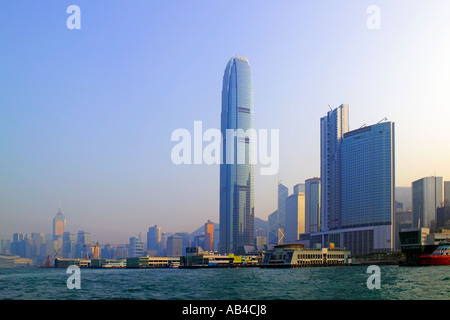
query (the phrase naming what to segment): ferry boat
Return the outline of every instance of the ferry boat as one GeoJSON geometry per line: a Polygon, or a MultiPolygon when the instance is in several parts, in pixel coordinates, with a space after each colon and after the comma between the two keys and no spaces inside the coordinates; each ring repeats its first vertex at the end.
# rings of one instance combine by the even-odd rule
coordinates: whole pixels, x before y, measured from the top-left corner
{"type": "Polygon", "coordinates": [[[445,241],[447,242],[441,242],[438,247],[432,254],[428,255],[424,255],[420,256],[420,261],[421,265],[450,265],[450,242],[445,241]]]}

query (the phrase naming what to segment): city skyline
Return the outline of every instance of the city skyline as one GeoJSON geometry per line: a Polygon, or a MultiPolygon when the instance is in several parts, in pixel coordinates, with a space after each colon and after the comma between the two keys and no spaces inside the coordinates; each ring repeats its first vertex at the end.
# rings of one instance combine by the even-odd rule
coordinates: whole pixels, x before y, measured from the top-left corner
{"type": "MultiPolygon", "coordinates": [[[[244,2],[242,12],[237,12],[227,3],[188,6],[180,1],[157,5],[144,3],[135,7],[103,1],[92,3],[80,1],[83,19],[81,30],[68,30],[65,26],[65,5],[33,3],[19,10],[5,3],[0,4],[0,18],[4,27],[0,31],[5,47],[0,65],[4,71],[0,117],[2,153],[0,170],[0,239],[6,239],[13,233],[51,232],[51,223],[60,200],[70,231],[86,230],[106,241],[121,242],[155,224],[171,231],[190,231],[208,220],[219,221],[219,166],[175,166],[170,160],[170,133],[177,128],[191,128],[193,121],[201,119],[206,127],[219,128],[220,92],[224,62],[237,53],[248,57],[252,64],[255,96],[255,128],[280,128],[280,166],[282,183],[289,187],[320,175],[319,120],[329,109],[348,103],[351,109],[350,131],[386,118],[396,122],[396,185],[410,187],[413,181],[432,175],[450,178],[449,152],[445,147],[449,137],[445,125],[449,115],[450,60],[449,27],[445,15],[450,6],[446,1],[436,1],[433,6],[417,3],[380,1],[382,29],[370,31],[366,26],[368,4],[351,2],[316,4],[287,1],[284,6],[265,2],[244,2]]],[[[265,220],[277,207],[276,189],[279,177],[255,175],[255,216],[265,220]]]]}

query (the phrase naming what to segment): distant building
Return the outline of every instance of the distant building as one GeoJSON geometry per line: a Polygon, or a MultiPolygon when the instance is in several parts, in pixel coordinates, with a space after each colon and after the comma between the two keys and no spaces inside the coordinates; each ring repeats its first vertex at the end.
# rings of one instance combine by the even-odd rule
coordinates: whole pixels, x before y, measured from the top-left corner
{"type": "Polygon", "coordinates": [[[53,240],[57,240],[58,237],[63,237],[63,235],[66,230],[66,220],[64,215],[61,210],[61,208],[58,208],[58,212],[54,218],[53,221],[53,240]]]}
{"type": "Polygon", "coordinates": [[[76,254],[76,235],[69,232],[70,231],[66,231],[63,233],[62,246],[62,254],[63,258],[67,259],[71,258],[75,258],[76,254]]]}
{"type": "Polygon", "coordinates": [[[183,255],[183,251],[182,246],[183,240],[181,236],[177,235],[173,235],[167,238],[167,256],[172,257],[181,256],[183,255]]]}
{"type": "Polygon", "coordinates": [[[204,246],[205,251],[214,251],[214,223],[209,220],[207,221],[209,222],[205,223],[205,248],[204,246]]]}
{"type": "Polygon", "coordinates": [[[450,181],[445,181],[444,184],[444,204],[448,206],[450,206],[450,181]]]}
{"type": "Polygon", "coordinates": [[[446,229],[450,230],[450,206],[445,206],[447,207],[441,207],[437,209],[437,220],[436,227],[437,231],[441,230],[442,229],[446,229]]]}
{"type": "Polygon", "coordinates": [[[269,216],[269,236],[268,238],[269,244],[277,244],[284,243],[285,232],[286,220],[286,201],[288,197],[288,188],[279,182],[278,187],[278,193],[277,210],[269,216]]]}
{"type": "Polygon", "coordinates": [[[300,184],[296,184],[293,188],[293,194],[304,193],[305,193],[306,189],[306,184],[298,183],[300,184]]]}
{"type": "Polygon", "coordinates": [[[306,179],[305,184],[305,233],[320,232],[320,222],[321,200],[321,179],[319,178],[306,179]]]}
{"type": "Polygon", "coordinates": [[[144,248],[144,244],[143,243],[139,238],[140,237],[130,237],[128,251],[128,257],[141,257],[145,256],[144,248]]]}
{"type": "Polygon", "coordinates": [[[77,235],[76,250],[75,258],[89,258],[90,252],[91,254],[91,248],[87,246],[91,244],[91,234],[82,230],[78,231],[77,235]]]}
{"type": "Polygon", "coordinates": [[[412,183],[412,198],[414,223],[414,227],[422,227],[434,230],[436,222],[436,211],[443,203],[444,194],[443,181],[443,177],[426,177],[413,182],[412,183]]]}
{"type": "Polygon", "coordinates": [[[305,193],[296,193],[298,194],[293,194],[287,198],[286,222],[285,233],[285,242],[289,243],[297,241],[300,233],[305,233],[305,193]]]}
{"type": "Polygon", "coordinates": [[[147,234],[147,251],[150,256],[162,255],[161,254],[161,228],[156,225],[154,226],[149,228],[147,234]]]}

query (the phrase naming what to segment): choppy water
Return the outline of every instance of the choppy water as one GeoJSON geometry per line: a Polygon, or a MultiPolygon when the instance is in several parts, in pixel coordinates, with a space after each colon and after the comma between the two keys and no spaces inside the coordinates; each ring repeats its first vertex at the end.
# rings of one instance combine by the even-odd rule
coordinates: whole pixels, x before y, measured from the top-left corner
{"type": "Polygon", "coordinates": [[[68,289],[66,283],[69,276],[64,269],[15,268],[7,269],[0,269],[0,299],[55,300],[131,299],[190,300],[266,300],[270,299],[293,300],[342,300],[347,299],[392,300],[396,299],[407,300],[450,300],[450,266],[413,267],[381,266],[381,289],[368,289],[366,284],[369,275],[365,266],[349,267],[296,269],[261,269],[257,268],[237,269],[122,269],[81,269],[81,290],[68,289]]]}

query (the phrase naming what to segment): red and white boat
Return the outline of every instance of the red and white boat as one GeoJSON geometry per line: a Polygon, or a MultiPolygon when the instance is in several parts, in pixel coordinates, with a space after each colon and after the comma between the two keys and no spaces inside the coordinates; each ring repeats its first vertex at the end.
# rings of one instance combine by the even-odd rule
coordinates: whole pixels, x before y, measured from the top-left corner
{"type": "Polygon", "coordinates": [[[441,242],[438,247],[432,254],[420,256],[420,261],[421,265],[450,265],[450,242],[441,242]]]}

